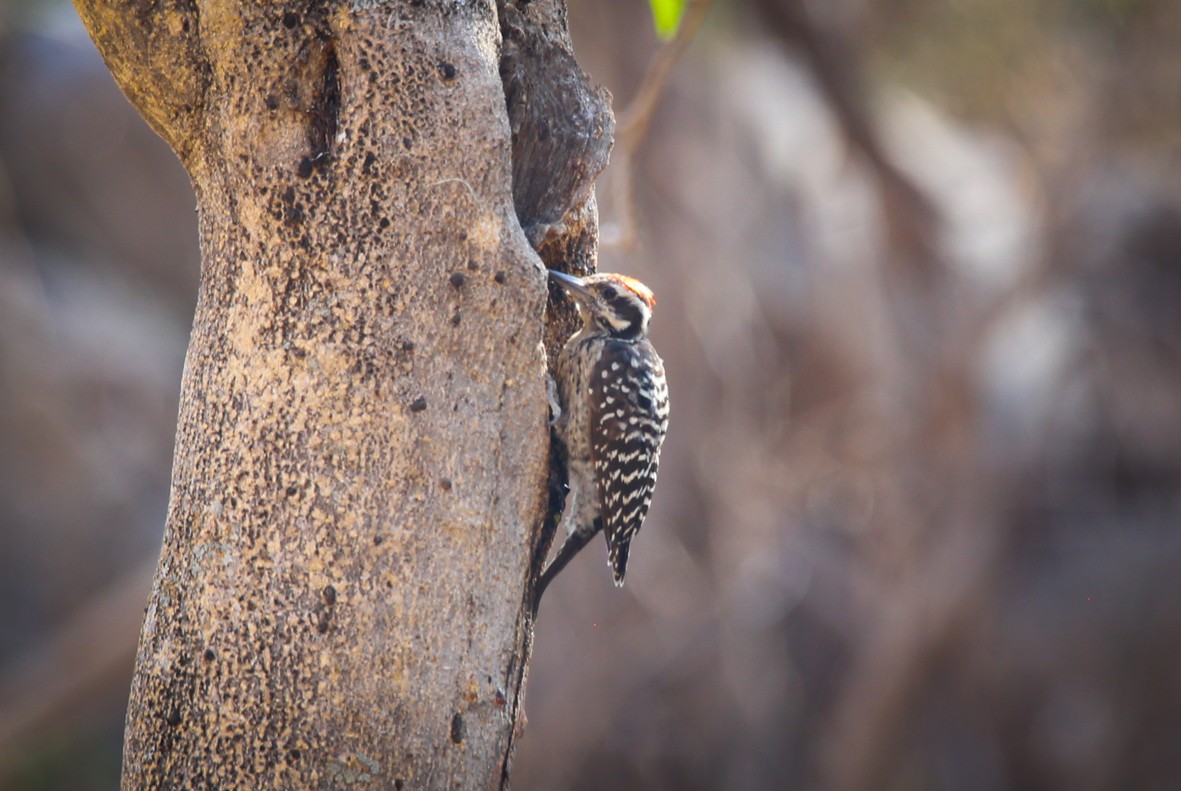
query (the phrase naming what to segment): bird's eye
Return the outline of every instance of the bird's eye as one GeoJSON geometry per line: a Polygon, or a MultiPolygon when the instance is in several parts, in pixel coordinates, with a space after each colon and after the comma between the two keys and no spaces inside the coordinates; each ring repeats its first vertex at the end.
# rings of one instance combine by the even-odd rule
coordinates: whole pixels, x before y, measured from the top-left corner
{"type": "Polygon", "coordinates": [[[615,288],[611,286],[608,286],[603,289],[601,293],[604,298],[609,300],[613,299],[617,296],[617,292],[615,288]]]}

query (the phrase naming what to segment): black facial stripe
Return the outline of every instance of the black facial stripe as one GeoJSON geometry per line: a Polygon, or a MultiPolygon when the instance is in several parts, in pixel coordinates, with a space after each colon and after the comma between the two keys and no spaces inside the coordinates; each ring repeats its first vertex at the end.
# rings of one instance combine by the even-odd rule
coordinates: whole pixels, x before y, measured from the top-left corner
{"type": "Polygon", "coordinates": [[[635,303],[633,298],[621,294],[609,302],[610,309],[621,319],[627,322],[627,328],[621,331],[617,330],[615,334],[629,336],[640,333],[643,317],[642,310],[635,303]]]}

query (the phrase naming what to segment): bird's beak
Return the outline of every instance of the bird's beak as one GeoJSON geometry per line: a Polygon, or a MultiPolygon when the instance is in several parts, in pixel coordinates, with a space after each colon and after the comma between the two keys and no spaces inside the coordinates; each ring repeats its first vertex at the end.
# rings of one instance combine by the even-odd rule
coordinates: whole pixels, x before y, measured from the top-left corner
{"type": "Polygon", "coordinates": [[[553,270],[547,270],[550,278],[558,282],[573,297],[580,302],[586,303],[594,300],[594,295],[587,287],[581,278],[571,275],[553,270]]]}

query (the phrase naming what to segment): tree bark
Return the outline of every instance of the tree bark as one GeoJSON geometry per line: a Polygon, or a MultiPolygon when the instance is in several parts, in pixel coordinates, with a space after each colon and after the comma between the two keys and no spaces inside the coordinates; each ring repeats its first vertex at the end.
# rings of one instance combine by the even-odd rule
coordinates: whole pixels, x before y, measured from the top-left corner
{"type": "Polygon", "coordinates": [[[570,53],[562,2],[389,2],[205,0],[77,0],[78,10],[122,90],[184,162],[196,190],[203,261],[200,292],[185,368],[164,545],[144,621],[128,710],[123,773],[124,788],[474,788],[506,785],[532,631],[532,586],[555,521],[545,376],[546,278],[530,239],[551,263],[593,269],[597,234],[592,185],[609,151],[612,125],[606,95],[589,90],[570,53]]]}

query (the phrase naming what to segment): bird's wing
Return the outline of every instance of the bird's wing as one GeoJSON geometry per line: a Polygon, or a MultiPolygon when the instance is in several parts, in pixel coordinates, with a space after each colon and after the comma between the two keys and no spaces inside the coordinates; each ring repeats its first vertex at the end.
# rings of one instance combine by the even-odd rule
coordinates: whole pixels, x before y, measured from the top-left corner
{"type": "Polygon", "coordinates": [[[646,345],[609,342],[591,374],[590,391],[591,454],[594,467],[597,490],[613,575],[617,585],[622,585],[631,541],[640,528],[648,512],[657,475],[660,447],[667,429],[668,399],[661,359],[646,345]]]}

